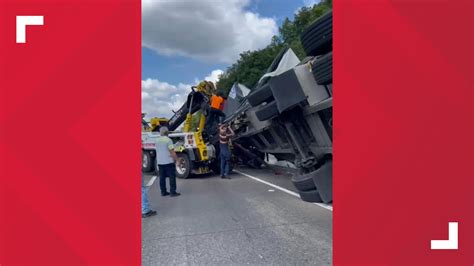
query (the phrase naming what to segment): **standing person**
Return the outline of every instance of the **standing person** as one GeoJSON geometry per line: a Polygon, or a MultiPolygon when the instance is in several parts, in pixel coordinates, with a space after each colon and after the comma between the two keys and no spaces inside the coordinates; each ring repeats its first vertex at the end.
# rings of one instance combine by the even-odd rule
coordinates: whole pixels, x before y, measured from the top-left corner
{"type": "Polygon", "coordinates": [[[158,213],[155,211],[150,209],[150,208],[147,195],[147,189],[145,185],[144,186],[143,172],[142,174],[142,209],[141,214],[142,212],[142,218],[144,218],[156,215],[158,213]]]}
{"type": "Polygon", "coordinates": [[[234,135],[234,131],[226,124],[219,124],[219,135],[220,149],[221,171],[221,178],[224,178],[231,179],[228,175],[230,170],[230,166],[232,157],[231,152],[229,147],[229,143],[230,137],[234,135]]]}
{"type": "Polygon", "coordinates": [[[224,108],[224,104],[226,100],[226,97],[221,93],[217,93],[216,95],[212,95],[211,100],[211,111],[210,111],[213,116],[218,118],[220,123],[225,117],[225,115],[223,112],[224,108]]]}
{"type": "Polygon", "coordinates": [[[160,129],[160,134],[161,136],[157,138],[156,143],[156,161],[159,169],[160,185],[161,195],[164,196],[170,195],[171,197],[175,197],[181,194],[176,192],[176,168],[177,156],[174,150],[174,146],[172,140],[168,136],[169,132],[167,126],[162,126],[160,129]],[[167,192],[166,183],[166,177],[168,177],[170,185],[170,192],[167,192]]]}
{"type": "Polygon", "coordinates": [[[225,119],[225,115],[223,111],[226,98],[226,97],[222,96],[222,93],[218,93],[211,96],[210,103],[210,107],[209,116],[206,122],[206,128],[212,129],[212,131],[211,135],[214,135],[216,126],[216,122],[221,122],[225,119]]]}

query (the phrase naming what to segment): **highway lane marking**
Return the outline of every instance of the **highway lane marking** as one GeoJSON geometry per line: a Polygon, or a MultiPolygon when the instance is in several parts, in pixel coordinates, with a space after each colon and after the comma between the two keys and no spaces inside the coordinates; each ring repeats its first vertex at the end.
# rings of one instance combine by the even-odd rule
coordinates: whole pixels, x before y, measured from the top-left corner
{"type": "Polygon", "coordinates": [[[157,177],[158,176],[152,176],[152,177],[146,185],[146,187],[148,187],[152,186],[157,177]]]}
{"type": "MultiPolygon", "coordinates": [[[[299,198],[301,197],[297,193],[284,188],[271,183],[266,181],[250,175],[237,170],[233,170],[238,173],[254,180],[270,186],[288,194],[299,198]]],[[[312,203],[320,207],[324,208],[328,210],[333,211],[333,207],[330,205],[322,203],[312,203]]]]}

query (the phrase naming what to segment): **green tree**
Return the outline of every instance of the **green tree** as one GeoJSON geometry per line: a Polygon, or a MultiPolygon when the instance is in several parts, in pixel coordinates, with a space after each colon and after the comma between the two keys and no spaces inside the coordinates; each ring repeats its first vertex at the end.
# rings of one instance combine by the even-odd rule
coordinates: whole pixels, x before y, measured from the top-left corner
{"type": "Polygon", "coordinates": [[[221,76],[217,85],[218,89],[227,95],[235,81],[238,82],[250,88],[251,88],[257,83],[259,78],[263,75],[266,69],[283,46],[279,43],[274,43],[269,45],[263,49],[255,51],[247,51],[240,54],[240,59],[226,70],[227,71],[221,76]]]}

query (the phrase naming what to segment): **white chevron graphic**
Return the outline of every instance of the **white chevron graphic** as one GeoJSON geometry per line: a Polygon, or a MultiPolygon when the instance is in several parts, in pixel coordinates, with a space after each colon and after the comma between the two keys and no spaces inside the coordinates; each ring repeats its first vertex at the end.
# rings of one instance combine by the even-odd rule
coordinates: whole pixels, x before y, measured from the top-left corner
{"type": "Polygon", "coordinates": [[[458,248],[458,222],[449,222],[448,231],[448,239],[446,240],[431,240],[431,249],[434,250],[457,250],[458,248]]]}
{"type": "Polygon", "coordinates": [[[26,43],[26,26],[31,25],[43,25],[44,23],[44,17],[42,16],[16,16],[16,43],[26,43]]]}

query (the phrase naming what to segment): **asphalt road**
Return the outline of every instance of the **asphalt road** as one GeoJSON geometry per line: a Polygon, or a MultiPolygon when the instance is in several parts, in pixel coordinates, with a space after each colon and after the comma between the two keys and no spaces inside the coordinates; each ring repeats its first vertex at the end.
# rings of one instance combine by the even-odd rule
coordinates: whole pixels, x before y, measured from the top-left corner
{"type": "MultiPolygon", "coordinates": [[[[158,215],[142,219],[142,265],[149,265],[302,265],[332,265],[332,212],[315,204],[303,202],[296,197],[242,175],[234,173],[231,180],[223,180],[216,176],[203,176],[182,180],[178,179],[178,191],[183,195],[174,198],[160,196],[158,179],[149,189],[149,199],[153,208],[157,210],[158,215]]],[[[290,190],[294,190],[286,174],[277,174],[268,169],[259,170],[241,168],[237,170],[290,190]]]]}

